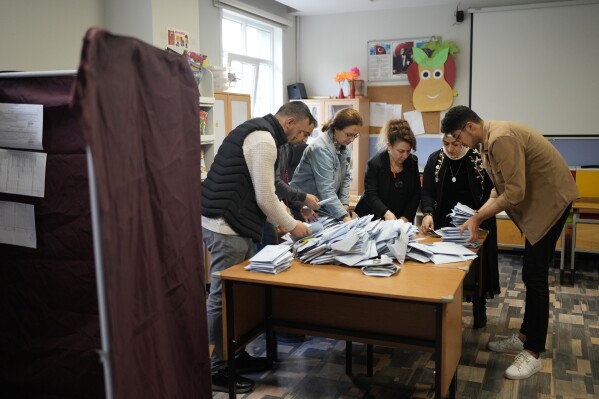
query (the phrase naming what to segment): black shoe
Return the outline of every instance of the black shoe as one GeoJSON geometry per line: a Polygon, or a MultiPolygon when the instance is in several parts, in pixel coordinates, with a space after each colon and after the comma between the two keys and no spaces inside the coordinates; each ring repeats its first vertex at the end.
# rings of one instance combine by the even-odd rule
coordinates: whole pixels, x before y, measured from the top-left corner
{"type": "Polygon", "coordinates": [[[276,333],[276,337],[277,341],[278,341],[286,343],[298,343],[305,342],[306,340],[306,336],[302,334],[282,333],[276,333]]]}
{"type": "MultiPolygon", "coordinates": [[[[225,369],[217,371],[215,374],[212,374],[212,391],[217,392],[229,392],[229,375],[228,370],[225,369]]],[[[235,386],[236,393],[247,393],[252,391],[254,387],[254,381],[250,379],[246,378],[242,376],[237,376],[235,386]]]]}
{"type": "Polygon", "coordinates": [[[254,373],[264,371],[268,369],[268,363],[266,357],[254,357],[250,355],[247,351],[243,351],[236,356],[235,362],[235,366],[237,374],[254,373]]]}

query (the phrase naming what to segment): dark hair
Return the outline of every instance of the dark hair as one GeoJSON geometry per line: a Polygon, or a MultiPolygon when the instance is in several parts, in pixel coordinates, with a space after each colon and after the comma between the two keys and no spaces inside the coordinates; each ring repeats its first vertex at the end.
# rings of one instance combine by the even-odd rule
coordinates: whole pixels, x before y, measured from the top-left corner
{"type": "Polygon", "coordinates": [[[359,112],[352,108],[345,108],[336,112],[332,120],[330,120],[322,126],[322,131],[325,132],[329,130],[342,130],[349,126],[357,125],[362,126],[363,124],[363,120],[359,112]]]}
{"type": "Polygon", "coordinates": [[[403,119],[389,119],[383,126],[379,134],[379,140],[378,145],[379,149],[385,148],[387,144],[394,146],[396,142],[402,141],[408,143],[414,151],[416,148],[417,141],[407,121],[403,119]]]}
{"type": "Polygon", "coordinates": [[[287,117],[292,117],[297,120],[303,120],[308,118],[310,124],[317,127],[317,122],[316,120],[305,103],[300,101],[292,101],[287,103],[280,107],[276,114],[276,115],[284,118],[287,117]]]}
{"type": "Polygon", "coordinates": [[[451,133],[458,130],[463,129],[468,122],[481,123],[482,119],[473,111],[468,107],[460,105],[452,108],[447,112],[441,123],[441,132],[447,134],[451,133]]]}

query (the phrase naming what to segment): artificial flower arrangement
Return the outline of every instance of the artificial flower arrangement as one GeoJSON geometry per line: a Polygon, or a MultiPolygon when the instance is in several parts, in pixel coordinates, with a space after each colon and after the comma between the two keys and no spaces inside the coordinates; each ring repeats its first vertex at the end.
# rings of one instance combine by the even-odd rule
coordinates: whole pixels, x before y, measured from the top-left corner
{"type": "Polygon", "coordinates": [[[353,98],[354,88],[354,80],[357,80],[360,76],[360,71],[358,67],[353,67],[350,71],[337,73],[334,78],[336,82],[340,84],[340,91],[339,98],[344,98],[342,85],[344,81],[348,81],[350,88],[350,97],[353,98]]]}

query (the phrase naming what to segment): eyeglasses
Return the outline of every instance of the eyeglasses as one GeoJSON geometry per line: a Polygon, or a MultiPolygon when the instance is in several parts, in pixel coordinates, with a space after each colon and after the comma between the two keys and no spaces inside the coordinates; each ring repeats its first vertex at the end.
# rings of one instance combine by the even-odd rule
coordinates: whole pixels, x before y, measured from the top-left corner
{"type": "Polygon", "coordinates": [[[467,126],[468,122],[459,130],[460,131],[456,134],[457,133],[452,133],[451,136],[456,140],[458,140],[460,136],[463,131],[463,129],[467,126]]]}
{"type": "Polygon", "coordinates": [[[343,132],[347,138],[353,140],[359,137],[360,135],[360,133],[351,133],[343,132]]]}

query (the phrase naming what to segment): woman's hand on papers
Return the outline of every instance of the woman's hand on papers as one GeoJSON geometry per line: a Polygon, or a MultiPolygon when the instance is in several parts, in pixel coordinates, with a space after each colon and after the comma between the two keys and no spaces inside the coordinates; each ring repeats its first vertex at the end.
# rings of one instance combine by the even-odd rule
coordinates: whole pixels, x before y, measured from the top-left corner
{"type": "Polygon", "coordinates": [[[432,215],[428,214],[430,215],[425,215],[422,220],[421,227],[421,233],[424,234],[428,234],[429,231],[434,231],[434,223],[432,215]]]}
{"type": "Polygon", "coordinates": [[[319,200],[315,195],[311,194],[307,193],[309,194],[306,194],[306,198],[304,201],[304,205],[308,207],[313,210],[316,210],[320,208],[319,200]]]}

